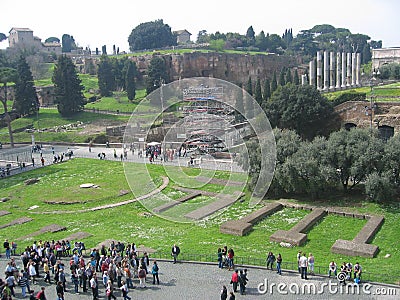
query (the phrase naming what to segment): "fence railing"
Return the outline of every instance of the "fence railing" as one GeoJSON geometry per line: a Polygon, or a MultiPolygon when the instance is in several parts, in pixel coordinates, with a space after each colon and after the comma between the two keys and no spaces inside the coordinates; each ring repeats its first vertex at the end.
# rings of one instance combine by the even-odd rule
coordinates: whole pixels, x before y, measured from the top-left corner
{"type": "MultiPolygon", "coordinates": [[[[378,273],[363,271],[362,274],[362,281],[378,282],[394,284],[399,284],[400,278],[400,274],[380,272],[378,273]]],[[[180,252],[178,259],[181,261],[189,261],[202,262],[213,263],[218,264],[216,254],[212,254],[190,253],[180,252]]],[[[254,257],[246,257],[234,256],[234,265],[255,266],[266,267],[266,258],[254,257]]],[[[297,262],[291,261],[283,261],[281,265],[282,270],[296,271],[298,270],[298,266],[297,262]]],[[[149,254],[150,258],[159,259],[172,259],[171,253],[165,252],[157,252],[149,254]]],[[[314,266],[314,274],[319,275],[328,276],[328,266],[314,266]]],[[[338,274],[340,271],[340,267],[338,264],[338,274]]],[[[276,263],[274,263],[274,268],[276,268],[276,263]]]]}

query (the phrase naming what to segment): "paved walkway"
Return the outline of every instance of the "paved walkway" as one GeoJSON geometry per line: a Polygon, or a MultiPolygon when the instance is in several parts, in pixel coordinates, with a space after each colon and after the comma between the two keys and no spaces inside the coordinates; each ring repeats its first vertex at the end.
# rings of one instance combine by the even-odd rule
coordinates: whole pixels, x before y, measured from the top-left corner
{"type": "MultiPolygon", "coordinates": [[[[246,296],[236,292],[236,299],[353,299],[399,299],[400,288],[393,290],[397,296],[387,296],[369,295],[365,293],[376,293],[382,291],[388,292],[388,288],[392,287],[372,284],[371,287],[361,285],[358,293],[348,295],[339,291],[336,279],[331,280],[331,292],[329,292],[329,279],[324,277],[310,277],[308,281],[302,280],[298,273],[292,273],[284,272],[282,277],[274,271],[257,268],[248,268],[248,281],[246,296]],[[308,289],[304,284],[316,288],[314,292],[307,293],[308,289]],[[277,289],[277,284],[281,284],[281,293],[277,289]],[[299,286],[299,293],[295,294],[296,286],[299,286]],[[261,293],[266,289],[267,293],[261,293]]],[[[169,261],[159,261],[160,275],[160,285],[152,285],[152,278],[147,277],[147,287],[143,289],[139,288],[131,289],[128,295],[134,299],[148,300],[163,299],[167,300],[172,299],[218,299],[222,285],[227,285],[228,291],[232,291],[232,286],[229,284],[232,272],[225,269],[221,270],[215,265],[187,263],[181,263],[173,264],[169,261]]],[[[67,276],[67,292],[65,296],[65,300],[92,299],[91,293],[83,293],[80,288],[80,294],[70,293],[73,289],[69,276],[67,276]]],[[[43,283],[43,279],[39,279],[38,283],[32,287],[37,292],[42,284],[46,288],[47,299],[56,299],[54,284],[43,283]]],[[[7,261],[3,256],[0,260],[0,269],[4,270],[7,261]]],[[[21,299],[21,289],[16,286],[16,299],[21,299]]],[[[100,299],[106,299],[104,288],[100,288],[100,299]]],[[[122,299],[120,292],[116,292],[117,299],[122,299]]],[[[134,285],[138,286],[138,280],[134,279],[134,285]]],[[[21,264],[19,258],[15,258],[20,266],[21,264]]]]}

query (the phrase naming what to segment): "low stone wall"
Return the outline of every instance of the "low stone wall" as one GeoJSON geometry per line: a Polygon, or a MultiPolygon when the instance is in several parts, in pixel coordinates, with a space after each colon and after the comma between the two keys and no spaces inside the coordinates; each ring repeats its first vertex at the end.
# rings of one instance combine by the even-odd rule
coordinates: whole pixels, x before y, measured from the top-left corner
{"type": "Polygon", "coordinates": [[[169,209],[177,205],[185,202],[189,200],[197,197],[202,195],[202,193],[200,192],[195,192],[188,195],[186,195],[176,200],[171,201],[164,204],[153,209],[154,212],[159,213],[169,209]]]}
{"type": "Polygon", "coordinates": [[[378,230],[380,229],[384,221],[384,217],[382,216],[372,216],[357,235],[353,240],[354,241],[358,243],[370,243],[373,239],[378,230]]]}
{"type": "Polygon", "coordinates": [[[199,220],[211,215],[219,210],[224,208],[234,203],[235,202],[244,195],[244,193],[236,191],[232,195],[222,194],[218,194],[219,199],[207,205],[201,207],[197,209],[186,214],[185,213],[185,217],[191,219],[195,220],[199,220]]]}
{"type": "Polygon", "coordinates": [[[231,221],[227,221],[220,225],[220,232],[223,233],[240,236],[244,236],[245,235],[252,230],[253,226],[253,224],[239,220],[229,220],[231,221]]]}
{"type": "Polygon", "coordinates": [[[348,255],[351,256],[375,257],[379,250],[379,247],[367,243],[371,242],[375,235],[381,227],[384,221],[384,216],[365,216],[368,220],[368,221],[352,241],[339,239],[335,241],[334,245],[330,248],[333,253],[348,255]]]}
{"type": "Polygon", "coordinates": [[[267,216],[272,214],[282,209],[283,205],[279,202],[275,202],[269,204],[254,212],[238,220],[233,220],[225,222],[220,225],[220,232],[230,234],[241,236],[245,235],[252,230],[252,226],[267,216]]]}
{"type": "Polygon", "coordinates": [[[310,230],[315,224],[327,214],[334,214],[339,216],[356,218],[369,220],[352,241],[338,239],[331,248],[331,252],[341,254],[352,256],[375,257],[379,250],[378,246],[369,244],[384,222],[384,217],[352,212],[342,208],[330,207],[319,207],[294,203],[283,200],[273,203],[269,204],[262,208],[238,220],[232,220],[224,222],[220,227],[220,232],[223,233],[242,236],[251,231],[254,224],[269,215],[285,207],[297,209],[309,210],[313,211],[297,223],[294,227],[289,230],[278,230],[270,236],[270,241],[281,243],[287,243],[293,246],[300,246],[305,244],[307,240],[307,236],[306,232],[310,230]]]}
{"type": "Polygon", "coordinates": [[[307,235],[305,233],[316,223],[326,215],[326,210],[319,208],[315,208],[311,213],[306,216],[301,220],[292,228],[288,231],[283,230],[279,230],[270,236],[270,241],[279,242],[284,242],[289,243],[292,245],[300,246],[306,243],[307,239],[307,235]]]}
{"type": "Polygon", "coordinates": [[[27,238],[33,237],[44,233],[55,233],[61,231],[66,230],[66,228],[67,227],[56,224],[52,224],[48,225],[35,232],[29,234],[25,236],[19,238],[16,240],[23,240],[27,238]]]}
{"type": "Polygon", "coordinates": [[[16,219],[6,224],[0,225],[0,229],[2,229],[10,226],[23,224],[29,222],[33,220],[32,218],[26,217],[23,217],[16,219]]]}

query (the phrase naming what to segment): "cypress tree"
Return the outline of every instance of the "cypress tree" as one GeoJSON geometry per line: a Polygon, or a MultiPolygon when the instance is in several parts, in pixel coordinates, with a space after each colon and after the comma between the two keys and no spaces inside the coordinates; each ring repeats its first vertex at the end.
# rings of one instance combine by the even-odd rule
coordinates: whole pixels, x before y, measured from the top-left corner
{"type": "Polygon", "coordinates": [[[262,97],[261,82],[259,78],[258,77],[256,83],[255,88],[254,97],[258,104],[261,106],[262,102],[262,97]]]}
{"type": "Polygon", "coordinates": [[[279,76],[279,84],[280,86],[284,86],[286,84],[285,79],[285,71],[283,67],[282,69],[279,76]]]}
{"type": "Polygon", "coordinates": [[[265,103],[271,96],[271,88],[269,79],[266,79],[264,83],[264,88],[263,99],[265,103]]]}
{"type": "Polygon", "coordinates": [[[20,56],[17,64],[17,68],[18,78],[15,84],[15,99],[13,108],[22,116],[34,114],[39,108],[39,103],[35,88],[34,83],[33,77],[29,66],[24,56],[20,56]]]}
{"type": "Polygon", "coordinates": [[[52,80],[54,84],[54,90],[57,106],[59,113],[63,116],[67,116],[72,115],[83,110],[83,107],[85,103],[83,93],[84,88],[78,75],[74,64],[71,58],[65,55],[61,55],[58,59],[58,61],[55,67],[53,75],[52,80]]]}
{"type": "Polygon", "coordinates": [[[296,68],[293,79],[293,83],[296,85],[299,85],[300,84],[299,73],[298,75],[298,71],[296,68]]]}
{"type": "Polygon", "coordinates": [[[100,95],[104,97],[109,96],[111,95],[115,85],[115,78],[113,74],[113,69],[110,60],[107,55],[102,55],[98,67],[98,82],[100,93],[100,95]]]}
{"type": "Polygon", "coordinates": [[[273,92],[276,91],[278,86],[277,81],[276,71],[274,71],[273,76],[271,83],[271,96],[273,92]]]}
{"type": "Polygon", "coordinates": [[[291,83],[293,82],[292,75],[290,69],[287,69],[287,71],[285,77],[285,84],[287,83],[291,83]]]}
{"type": "Polygon", "coordinates": [[[131,101],[135,100],[136,90],[135,78],[136,74],[136,66],[134,62],[130,61],[128,61],[128,67],[126,71],[125,80],[125,85],[128,99],[131,101]]]}
{"type": "Polygon", "coordinates": [[[250,76],[247,82],[246,89],[246,90],[252,97],[253,95],[253,89],[251,77],[250,76]]]}

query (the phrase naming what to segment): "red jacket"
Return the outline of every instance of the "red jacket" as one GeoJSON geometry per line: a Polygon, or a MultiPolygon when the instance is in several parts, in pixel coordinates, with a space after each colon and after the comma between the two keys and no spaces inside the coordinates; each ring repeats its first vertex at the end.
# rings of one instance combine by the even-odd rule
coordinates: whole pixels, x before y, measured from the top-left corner
{"type": "Polygon", "coordinates": [[[238,282],[238,273],[234,272],[232,275],[231,281],[234,282],[238,282]]]}

